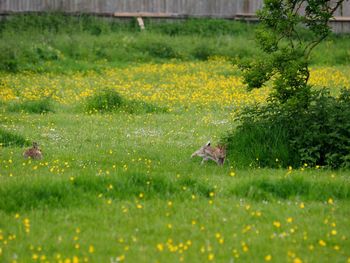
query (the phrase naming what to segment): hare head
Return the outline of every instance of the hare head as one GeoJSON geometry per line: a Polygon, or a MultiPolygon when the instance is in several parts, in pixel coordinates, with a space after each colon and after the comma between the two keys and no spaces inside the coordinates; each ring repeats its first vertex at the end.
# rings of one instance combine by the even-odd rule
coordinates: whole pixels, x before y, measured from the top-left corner
{"type": "Polygon", "coordinates": [[[206,144],[192,154],[191,157],[192,158],[196,156],[203,157],[206,155],[206,150],[210,148],[211,143],[209,140],[206,144]]]}
{"type": "Polygon", "coordinates": [[[206,161],[211,160],[215,161],[218,165],[223,165],[224,162],[226,157],[226,153],[225,146],[221,146],[213,147],[212,148],[210,140],[206,144],[192,154],[191,157],[198,156],[202,158],[204,158],[203,159],[201,163],[202,164],[206,161]]]}

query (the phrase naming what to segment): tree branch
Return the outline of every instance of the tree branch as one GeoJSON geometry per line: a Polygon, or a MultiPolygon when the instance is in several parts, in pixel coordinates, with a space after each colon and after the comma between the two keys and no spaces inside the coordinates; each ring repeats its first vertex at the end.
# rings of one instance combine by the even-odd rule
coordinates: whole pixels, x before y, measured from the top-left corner
{"type": "MultiPolygon", "coordinates": [[[[335,7],[331,9],[330,10],[331,15],[333,16],[333,15],[337,9],[341,6],[344,1],[345,3],[345,0],[339,0],[336,2],[336,3],[335,7]]],[[[346,0],[347,1],[349,0],[346,0]]]]}

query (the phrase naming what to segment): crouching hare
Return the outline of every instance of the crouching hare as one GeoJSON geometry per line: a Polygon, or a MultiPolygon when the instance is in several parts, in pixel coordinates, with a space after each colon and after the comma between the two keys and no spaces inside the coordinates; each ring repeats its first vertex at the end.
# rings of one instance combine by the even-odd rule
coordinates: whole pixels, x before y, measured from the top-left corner
{"type": "Polygon", "coordinates": [[[226,157],[226,153],[225,146],[218,145],[217,147],[213,147],[212,148],[211,143],[209,140],[209,142],[198,150],[194,152],[191,156],[191,158],[197,156],[202,157],[203,159],[201,163],[202,164],[206,161],[210,160],[209,159],[214,161],[215,162],[219,165],[223,165],[226,157]]]}
{"type": "Polygon", "coordinates": [[[38,143],[34,142],[33,141],[33,146],[30,148],[24,151],[23,156],[25,158],[38,159],[42,159],[42,152],[39,148],[39,147],[38,143]]]}

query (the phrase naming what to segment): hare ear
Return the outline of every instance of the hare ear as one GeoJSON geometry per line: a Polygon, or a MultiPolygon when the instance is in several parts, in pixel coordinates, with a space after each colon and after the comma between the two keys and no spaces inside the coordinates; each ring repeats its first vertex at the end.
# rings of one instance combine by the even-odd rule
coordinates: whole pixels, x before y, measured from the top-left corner
{"type": "Polygon", "coordinates": [[[209,140],[206,145],[206,146],[210,146],[211,144],[211,142],[209,140]]]}

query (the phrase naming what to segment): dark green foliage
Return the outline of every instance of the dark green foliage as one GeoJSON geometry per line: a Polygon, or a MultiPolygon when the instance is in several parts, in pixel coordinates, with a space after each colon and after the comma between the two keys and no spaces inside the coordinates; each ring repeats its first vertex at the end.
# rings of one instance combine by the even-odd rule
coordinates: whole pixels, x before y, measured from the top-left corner
{"type": "Polygon", "coordinates": [[[85,103],[85,110],[89,112],[109,112],[119,110],[123,102],[123,100],[119,93],[111,89],[103,89],[87,99],[85,103]]]}
{"type": "Polygon", "coordinates": [[[227,159],[236,167],[271,167],[273,168],[286,167],[300,162],[290,146],[288,135],[288,129],[285,127],[277,123],[273,123],[269,120],[258,120],[260,121],[253,120],[254,116],[250,115],[251,119],[247,118],[244,123],[237,128],[234,132],[228,134],[224,140],[227,147],[227,159]]]}
{"type": "Polygon", "coordinates": [[[16,49],[5,43],[0,42],[0,51],[1,49],[0,56],[0,71],[15,72],[19,71],[18,70],[18,66],[19,60],[18,62],[17,56],[16,49]]]}
{"type": "Polygon", "coordinates": [[[292,174],[284,178],[272,179],[263,178],[251,180],[239,183],[229,191],[231,195],[234,195],[260,201],[263,200],[286,199],[298,199],[302,198],[307,200],[320,201],[324,201],[326,197],[330,197],[341,200],[350,200],[350,186],[347,184],[342,184],[338,182],[330,182],[326,180],[312,180],[304,179],[307,177],[296,176],[292,174]]]}
{"type": "Polygon", "coordinates": [[[263,8],[257,13],[261,23],[260,27],[256,32],[256,41],[266,56],[258,58],[254,58],[250,61],[242,64],[243,74],[245,81],[250,89],[262,87],[267,81],[272,80],[274,91],[271,96],[282,104],[290,101],[294,104],[298,104],[297,107],[307,107],[309,102],[310,94],[310,88],[307,84],[310,75],[308,67],[310,60],[311,51],[323,40],[331,33],[328,23],[336,10],[344,0],[339,0],[328,3],[331,1],[298,0],[294,1],[280,0],[265,0],[263,8]],[[300,12],[301,6],[305,7],[305,12],[300,12]],[[307,37],[303,37],[305,31],[308,32],[307,37]]]}
{"type": "MultiPolygon", "coordinates": [[[[46,177],[39,180],[31,179],[31,183],[14,181],[0,185],[0,209],[7,212],[17,212],[36,209],[73,207],[98,204],[106,199],[117,200],[130,200],[139,198],[139,194],[143,193],[145,199],[159,198],[189,200],[193,194],[199,198],[210,198],[210,193],[215,191],[214,187],[197,179],[186,177],[177,180],[173,178],[159,175],[153,176],[140,173],[121,174],[114,174],[110,176],[97,176],[85,174],[77,177],[72,182],[67,178],[58,178],[46,177]],[[103,199],[97,198],[102,193],[103,199]]],[[[318,180],[304,176],[291,174],[286,177],[251,177],[246,180],[242,178],[233,185],[229,185],[221,192],[225,196],[236,196],[258,200],[291,199],[297,199],[319,201],[324,201],[331,197],[338,200],[350,200],[350,186],[342,180],[335,180],[330,182],[328,178],[322,178],[318,180]]]]}
{"type": "Polygon", "coordinates": [[[9,104],[7,108],[8,111],[13,112],[25,112],[30,113],[43,114],[51,112],[54,112],[52,101],[49,99],[42,99],[40,100],[19,102],[14,102],[9,104]]]}
{"type": "Polygon", "coordinates": [[[166,113],[168,110],[166,108],[157,106],[153,104],[142,101],[134,100],[124,100],[122,108],[122,110],[128,113],[133,114],[137,114],[156,113],[166,113]]]}
{"type": "Polygon", "coordinates": [[[99,177],[87,175],[77,177],[73,182],[66,180],[48,178],[44,180],[32,182],[29,187],[27,183],[11,183],[0,186],[0,209],[9,212],[17,212],[21,210],[29,210],[39,208],[59,208],[77,206],[96,203],[97,196],[102,193],[105,198],[121,200],[128,200],[132,197],[137,198],[140,193],[144,193],[146,199],[155,198],[170,198],[175,195],[183,199],[188,199],[193,195],[200,196],[205,198],[209,197],[209,193],[214,190],[212,186],[202,184],[193,179],[189,182],[184,180],[180,181],[174,181],[166,177],[160,176],[153,176],[137,173],[123,175],[115,175],[111,177],[99,177]],[[182,186],[188,186],[188,191],[182,191],[182,186]],[[106,186],[113,186],[107,189],[106,186]]]}
{"type": "Polygon", "coordinates": [[[233,22],[228,20],[218,19],[188,19],[181,22],[176,21],[171,23],[146,23],[147,30],[173,36],[183,35],[187,35],[208,36],[208,37],[224,35],[235,35],[250,34],[253,30],[254,26],[246,23],[240,22],[233,22]]]}
{"type": "Polygon", "coordinates": [[[301,108],[296,108],[294,104],[285,104],[271,103],[266,106],[248,109],[241,116],[241,123],[238,128],[228,135],[225,139],[228,146],[228,158],[238,165],[247,166],[251,164],[268,167],[289,166],[298,167],[304,164],[311,166],[326,166],[332,168],[350,168],[350,90],[343,89],[339,98],[334,98],[325,90],[313,92],[310,101],[310,105],[307,109],[301,108]]]}
{"type": "Polygon", "coordinates": [[[203,43],[196,47],[195,48],[192,52],[193,57],[200,60],[208,60],[209,57],[214,55],[215,53],[215,49],[210,46],[206,44],[203,43]]]}
{"type": "Polygon", "coordinates": [[[28,143],[25,139],[25,138],[17,134],[12,133],[0,128],[0,145],[3,146],[7,147],[8,146],[18,146],[22,147],[23,146],[28,145],[28,143]]]}
{"type": "Polygon", "coordinates": [[[95,113],[97,112],[102,113],[119,111],[128,113],[133,114],[160,113],[168,112],[166,108],[159,107],[155,105],[146,102],[134,100],[128,100],[121,97],[119,93],[112,89],[104,89],[99,91],[94,95],[86,99],[84,106],[85,110],[89,113],[95,113]]]}
{"type": "Polygon", "coordinates": [[[264,0],[264,6],[258,13],[262,25],[256,34],[256,39],[264,54],[258,58],[241,63],[244,79],[249,89],[260,88],[267,82],[271,80],[273,84],[273,89],[267,105],[246,111],[242,114],[242,122],[236,131],[226,137],[232,157],[238,160],[239,150],[246,166],[247,161],[254,162],[254,153],[260,160],[259,165],[273,167],[275,158],[284,166],[299,166],[304,163],[314,166],[327,166],[333,168],[350,167],[350,129],[349,90],[343,90],[339,99],[332,98],[327,91],[313,92],[308,82],[310,73],[308,69],[311,51],[331,33],[328,23],[336,10],[344,0],[339,0],[332,3],[328,1],[311,1],[264,0]],[[299,12],[302,4],[305,8],[305,12],[299,12]],[[310,33],[305,37],[305,31],[310,33]]]}
{"type": "Polygon", "coordinates": [[[139,51],[144,52],[151,56],[151,57],[164,59],[179,58],[180,54],[174,50],[174,48],[169,44],[165,42],[159,42],[161,41],[152,42],[148,41],[146,42],[141,42],[135,45],[136,49],[141,50],[139,51]]]}
{"type": "Polygon", "coordinates": [[[12,212],[17,211],[20,209],[28,210],[36,208],[41,208],[43,209],[49,207],[60,208],[70,206],[78,205],[83,199],[85,203],[92,199],[92,196],[87,195],[81,190],[74,187],[68,182],[53,180],[46,180],[44,185],[37,182],[33,183],[30,187],[24,184],[17,184],[10,187],[8,185],[0,187],[0,209],[5,211],[12,212]]]}
{"type": "Polygon", "coordinates": [[[350,90],[343,89],[339,98],[330,97],[329,91],[324,90],[315,94],[311,104],[307,111],[298,118],[297,123],[298,127],[294,127],[295,137],[291,138],[291,146],[298,150],[302,162],[315,165],[327,166],[333,168],[338,168],[343,167],[350,168],[350,90]]]}

